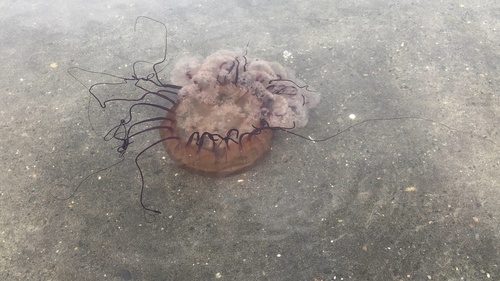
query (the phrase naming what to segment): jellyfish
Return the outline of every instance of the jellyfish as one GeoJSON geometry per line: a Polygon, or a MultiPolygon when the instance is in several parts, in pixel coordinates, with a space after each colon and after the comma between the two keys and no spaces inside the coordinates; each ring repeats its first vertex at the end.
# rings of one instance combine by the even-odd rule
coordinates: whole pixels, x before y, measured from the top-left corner
{"type": "MultiPolygon", "coordinates": [[[[141,182],[140,202],[144,210],[157,214],[161,212],[150,208],[143,203],[144,189],[144,177],[139,160],[144,153],[156,145],[162,144],[168,155],[177,166],[195,174],[212,177],[224,177],[244,172],[252,168],[268,155],[272,146],[272,139],[276,131],[290,131],[307,125],[310,110],[319,103],[320,94],[296,78],[293,73],[278,63],[249,57],[246,51],[220,50],[202,59],[198,57],[188,57],[180,59],[171,71],[169,83],[164,83],[160,76],[161,67],[167,60],[166,46],[163,60],[153,63],[149,72],[141,75],[137,69],[144,61],[138,61],[133,64],[131,77],[123,77],[111,74],[94,72],[77,67],[70,68],[69,73],[79,81],[72,72],[76,69],[91,73],[96,73],[118,79],[118,82],[109,82],[95,83],[87,89],[103,110],[115,103],[127,104],[126,115],[116,118],[116,124],[110,128],[104,136],[105,141],[118,141],[117,153],[123,157],[134,139],[152,131],[158,131],[157,139],[153,140],[135,156],[135,163],[139,171],[141,182]],[[135,90],[135,97],[124,97],[102,98],[96,92],[104,86],[110,92],[115,85],[132,85],[135,90]],[[137,108],[158,110],[158,116],[143,118],[135,112],[137,108]]],[[[162,25],[166,30],[166,26],[161,22],[147,18],[162,25]]]]}

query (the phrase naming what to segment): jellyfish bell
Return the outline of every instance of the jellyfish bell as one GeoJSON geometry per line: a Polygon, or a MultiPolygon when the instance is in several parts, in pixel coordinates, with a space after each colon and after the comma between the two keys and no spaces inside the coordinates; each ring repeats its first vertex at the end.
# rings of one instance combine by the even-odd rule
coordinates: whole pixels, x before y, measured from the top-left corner
{"type": "Polygon", "coordinates": [[[172,83],[181,86],[176,103],[168,113],[159,130],[166,151],[175,164],[191,172],[207,176],[222,177],[244,172],[253,167],[268,154],[271,148],[274,131],[284,128],[299,128],[307,124],[309,110],[319,102],[319,94],[299,84],[290,72],[277,63],[254,59],[236,51],[222,50],[210,55],[200,63],[194,58],[184,58],[177,63],[172,72],[172,83]]]}

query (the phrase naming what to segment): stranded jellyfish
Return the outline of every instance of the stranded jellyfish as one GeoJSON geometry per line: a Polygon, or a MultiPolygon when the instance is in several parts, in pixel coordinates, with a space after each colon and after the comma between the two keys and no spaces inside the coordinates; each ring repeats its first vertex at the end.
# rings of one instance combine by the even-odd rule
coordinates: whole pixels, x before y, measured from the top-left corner
{"type": "Polygon", "coordinates": [[[143,61],[138,61],[133,64],[131,77],[125,77],[85,70],[77,67],[70,69],[69,73],[76,69],[112,78],[115,82],[96,83],[87,88],[103,110],[112,104],[118,104],[125,108],[125,113],[120,116],[114,116],[114,123],[104,136],[105,141],[119,141],[117,150],[120,156],[124,155],[136,137],[155,131],[160,132],[135,157],[135,162],[139,171],[141,180],[141,204],[145,210],[159,214],[159,211],[148,208],[143,204],[144,176],[139,163],[140,157],[149,149],[161,143],[169,156],[176,165],[193,173],[214,177],[224,177],[249,170],[268,154],[272,144],[274,131],[287,131],[305,126],[308,121],[308,112],[319,102],[319,94],[313,91],[277,62],[270,62],[249,57],[246,52],[223,50],[215,52],[204,59],[194,58],[184,58],[179,60],[172,69],[169,83],[163,83],[164,68],[167,63],[166,48],[162,61],[150,64],[149,71],[145,74],[139,74],[139,68],[148,64],[143,61]],[[112,96],[111,92],[120,92],[113,87],[131,85],[135,92],[132,97],[112,96]],[[156,110],[157,116],[143,118],[136,110],[156,110]],[[99,92],[104,92],[106,96],[101,96],[99,92]]]}

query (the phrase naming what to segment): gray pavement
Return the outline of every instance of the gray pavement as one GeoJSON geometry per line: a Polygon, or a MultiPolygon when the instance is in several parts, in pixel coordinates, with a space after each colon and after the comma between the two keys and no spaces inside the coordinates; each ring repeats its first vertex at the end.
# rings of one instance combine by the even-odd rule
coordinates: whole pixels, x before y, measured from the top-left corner
{"type": "MultiPolygon", "coordinates": [[[[257,0],[223,1],[30,1],[1,2],[0,55],[1,59],[0,140],[0,280],[474,280],[500,280],[500,133],[498,123],[500,111],[500,7],[498,1],[273,1],[257,0]],[[249,42],[249,55],[281,63],[322,94],[320,105],[312,112],[308,126],[296,132],[314,138],[326,137],[365,119],[411,116],[426,118],[367,122],[325,142],[311,142],[283,133],[277,134],[271,154],[248,173],[221,179],[198,177],[175,167],[160,146],[152,150],[141,159],[146,181],[145,203],[163,212],[151,223],[147,222],[139,202],[140,180],[133,158],[146,143],[134,143],[121,164],[90,176],[69,199],[60,199],[71,194],[86,176],[119,160],[112,143],[104,142],[90,127],[91,122],[101,135],[109,125],[109,116],[119,107],[103,113],[92,100],[90,106],[87,91],[65,71],[73,66],[120,75],[130,75],[134,60],[155,61],[162,58],[164,35],[161,25],[142,20],[134,32],[135,18],[144,14],[168,25],[168,58],[173,61],[163,72],[167,78],[170,67],[181,57],[195,55],[206,56],[218,50],[242,48],[249,42]]],[[[83,82],[97,82],[98,77],[80,73],[83,82]]]]}

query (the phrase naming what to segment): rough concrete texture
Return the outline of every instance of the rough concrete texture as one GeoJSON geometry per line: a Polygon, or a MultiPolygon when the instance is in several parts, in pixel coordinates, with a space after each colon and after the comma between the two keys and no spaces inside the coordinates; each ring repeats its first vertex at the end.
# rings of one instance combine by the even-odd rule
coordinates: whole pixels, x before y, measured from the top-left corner
{"type": "MultiPolygon", "coordinates": [[[[1,2],[0,55],[1,59],[0,140],[0,280],[494,280],[500,280],[500,207],[499,168],[500,134],[497,120],[500,115],[500,7],[497,0],[455,1],[330,1],[275,1],[257,0],[221,1],[8,1],[1,2]],[[135,17],[147,15],[168,25],[168,68],[183,56],[208,55],[220,49],[248,47],[252,56],[281,63],[294,71],[298,77],[322,93],[321,103],[312,113],[309,124],[296,133],[315,138],[331,135],[361,120],[402,116],[416,116],[434,120],[413,119],[366,122],[328,141],[314,143],[280,132],[269,156],[248,173],[215,180],[193,175],[174,166],[159,145],[140,159],[147,185],[145,203],[162,211],[153,223],[147,222],[139,202],[140,178],[133,159],[146,143],[137,142],[127,151],[124,163],[90,176],[70,199],[62,200],[88,175],[119,160],[114,145],[101,138],[116,107],[103,113],[95,102],[89,103],[87,91],[66,72],[73,66],[125,76],[131,74],[131,64],[138,60],[155,61],[162,58],[164,35],[161,25],[142,20],[134,31],[135,17]],[[89,125],[93,124],[101,136],[96,135],[89,125]]],[[[81,79],[91,79],[81,73],[81,79]]]]}

